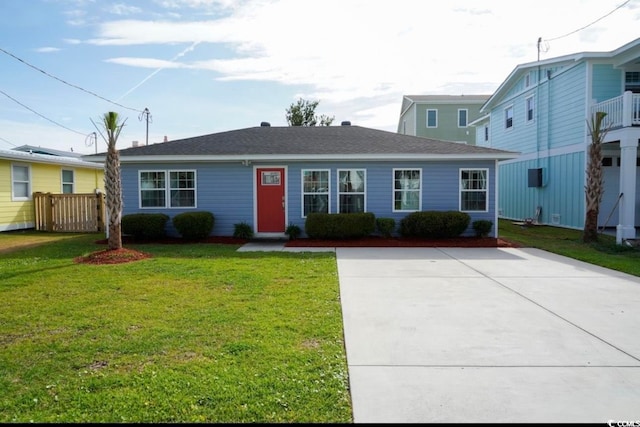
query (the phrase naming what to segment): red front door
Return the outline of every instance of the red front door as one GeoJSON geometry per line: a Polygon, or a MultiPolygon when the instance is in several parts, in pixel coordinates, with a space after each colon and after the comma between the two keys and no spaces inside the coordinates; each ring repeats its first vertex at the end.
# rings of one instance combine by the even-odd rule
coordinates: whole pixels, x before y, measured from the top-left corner
{"type": "Polygon", "coordinates": [[[261,233],[278,232],[284,232],[285,228],[285,168],[256,168],[257,198],[257,232],[261,233]]]}

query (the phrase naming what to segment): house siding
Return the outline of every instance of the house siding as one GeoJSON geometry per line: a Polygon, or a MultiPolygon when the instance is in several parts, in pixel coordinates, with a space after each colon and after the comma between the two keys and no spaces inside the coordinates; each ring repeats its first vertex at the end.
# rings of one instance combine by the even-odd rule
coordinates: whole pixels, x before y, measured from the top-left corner
{"type": "Polygon", "coordinates": [[[507,219],[520,220],[533,217],[538,206],[542,207],[539,222],[573,228],[579,228],[583,226],[584,216],[584,183],[583,179],[585,158],[583,152],[575,152],[539,159],[532,159],[524,161],[508,162],[499,166],[499,188],[501,192],[499,198],[499,215],[507,219]],[[543,187],[528,187],[528,169],[533,169],[541,167],[541,162],[546,165],[543,169],[543,187]],[[511,189],[510,193],[502,189],[511,189]]]}
{"type": "Polygon", "coordinates": [[[103,170],[91,169],[72,166],[64,166],[52,164],[31,163],[4,159],[0,159],[0,231],[31,228],[35,227],[35,216],[33,200],[17,201],[12,200],[12,187],[11,168],[13,164],[29,166],[31,179],[31,193],[38,192],[58,194],[62,193],[62,183],[61,170],[74,170],[74,193],[93,193],[97,187],[104,192],[103,170]]]}
{"type": "Polygon", "coordinates": [[[435,104],[427,104],[419,103],[415,105],[415,135],[437,139],[467,143],[473,145],[475,142],[475,138],[469,125],[463,128],[458,127],[458,109],[467,109],[467,123],[469,123],[478,117],[481,104],[435,104]],[[432,109],[437,110],[437,128],[427,128],[426,122],[427,110],[432,109]]]}
{"type": "MultiPolygon", "coordinates": [[[[471,220],[484,219],[494,221],[496,217],[494,188],[495,178],[495,160],[477,161],[406,162],[359,161],[347,162],[296,162],[284,164],[280,162],[254,162],[249,168],[235,163],[188,163],[179,165],[170,163],[150,164],[125,163],[121,166],[123,183],[124,215],[134,213],[164,213],[172,217],[179,213],[187,211],[211,211],[216,219],[212,235],[232,235],[235,223],[248,222],[255,230],[254,217],[254,183],[255,167],[286,167],[287,224],[296,224],[303,230],[305,221],[302,210],[302,169],[330,170],[330,213],[338,212],[338,169],[366,169],[366,211],[372,212],[378,217],[386,217],[396,219],[396,226],[409,212],[393,212],[393,168],[422,169],[422,210],[459,210],[459,168],[489,169],[488,212],[470,212],[471,220]],[[139,204],[138,175],[140,170],[195,170],[197,178],[196,190],[197,204],[196,208],[182,209],[140,209],[139,204]]],[[[170,220],[166,229],[169,235],[178,235],[170,220]]],[[[474,232],[470,226],[465,234],[469,235],[474,232]]]]}
{"type": "Polygon", "coordinates": [[[593,83],[592,88],[592,99],[594,103],[596,103],[613,98],[622,94],[624,90],[624,70],[616,69],[610,64],[593,64],[592,69],[592,79],[593,83]]]}

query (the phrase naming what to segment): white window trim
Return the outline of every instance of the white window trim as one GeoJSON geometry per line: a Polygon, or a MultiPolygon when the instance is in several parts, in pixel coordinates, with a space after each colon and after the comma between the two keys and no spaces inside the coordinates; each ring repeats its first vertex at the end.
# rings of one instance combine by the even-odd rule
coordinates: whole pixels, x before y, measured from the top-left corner
{"type": "Polygon", "coordinates": [[[423,177],[422,168],[393,168],[392,173],[392,208],[392,212],[414,212],[422,210],[422,183],[423,177]],[[402,191],[395,188],[395,175],[396,171],[419,171],[420,177],[420,186],[418,190],[418,199],[419,201],[417,210],[395,209],[395,197],[396,191],[402,191]]]}
{"type": "Polygon", "coordinates": [[[526,97],[525,100],[525,122],[528,124],[533,123],[535,120],[536,110],[535,97],[532,93],[532,95],[526,97]],[[530,99],[533,102],[532,117],[533,118],[529,119],[529,103],[530,99]]]}
{"type": "Polygon", "coordinates": [[[457,121],[458,127],[459,128],[466,128],[468,127],[469,119],[469,113],[468,109],[458,109],[457,121]],[[460,126],[460,115],[461,111],[466,111],[465,124],[464,126],[460,126]]]}
{"type": "Polygon", "coordinates": [[[487,143],[491,142],[490,141],[490,131],[489,124],[485,124],[483,128],[483,141],[487,143]]]}
{"type": "Polygon", "coordinates": [[[169,209],[173,210],[188,209],[196,209],[198,205],[197,194],[197,170],[189,169],[147,169],[147,170],[138,170],[138,193],[139,209],[149,210],[156,209],[169,209]],[[141,187],[141,177],[142,173],[146,173],[149,172],[161,172],[165,173],[165,206],[148,206],[144,207],[142,206],[141,187]],[[171,172],[193,172],[194,176],[194,185],[193,189],[194,193],[194,206],[180,206],[172,207],[170,201],[172,187],[170,187],[170,176],[171,172]]]}
{"type": "Polygon", "coordinates": [[[524,77],[524,84],[525,88],[526,88],[530,87],[531,83],[530,78],[530,74],[526,74],[524,77]]]}
{"type": "Polygon", "coordinates": [[[343,169],[336,169],[336,175],[337,179],[336,180],[337,208],[336,212],[339,213],[341,212],[340,201],[340,196],[344,194],[355,195],[363,194],[364,203],[363,212],[367,212],[367,172],[366,168],[345,168],[343,169]],[[364,188],[364,192],[354,192],[346,193],[340,192],[340,171],[363,171],[364,188]]]}
{"type": "Polygon", "coordinates": [[[68,194],[74,194],[76,190],[75,179],[76,181],[76,171],[73,169],[61,169],[60,175],[61,177],[61,193],[64,194],[64,188],[65,184],[70,184],[71,186],[71,193],[65,193],[68,194]],[[71,172],[73,176],[73,181],[69,182],[65,182],[64,179],[64,172],[67,172],[65,171],[71,172]]]}
{"type": "MultiPolygon", "coordinates": [[[[17,163],[11,163],[11,191],[12,201],[27,201],[32,200],[32,176],[31,165],[27,164],[17,163]],[[16,196],[14,192],[14,182],[15,184],[14,175],[14,167],[22,167],[27,169],[28,178],[27,185],[27,197],[16,196]]],[[[20,181],[21,184],[25,181],[20,181]]]]}
{"type": "Polygon", "coordinates": [[[438,110],[436,109],[427,109],[425,114],[426,121],[425,126],[426,124],[426,128],[437,128],[438,126],[438,110]],[[431,111],[435,112],[435,124],[434,126],[430,126],[429,123],[429,112],[431,112],[431,111]]]}
{"type": "Polygon", "coordinates": [[[460,168],[458,173],[459,187],[459,211],[464,212],[488,212],[489,210],[490,183],[489,168],[460,168]],[[485,171],[486,175],[486,189],[482,190],[468,190],[462,188],[462,171],[485,171]],[[462,210],[462,195],[463,191],[468,192],[486,192],[486,204],[484,210],[462,210]]]}
{"type": "Polygon", "coordinates": [[[507,132],[508,131],[513,129],[515,124],[514,121],[514,110],[513,103],[512,105],[506,106],[503,111],[503,122],[504,128],[507,132]],[[509,128],[507,125],[507,111],[511,109],[511,125],[509,128]]]}
{"type": "Polygon", "coordinates": [[[327,211],[329,213],[331,213],[331,169],[318,169],[308,168],[306,169],[302,169],[300,177],[301,181],[301,217],[306,218],[304,211],[304,196],[307,194],[326,194],[324,193],[304,193],[304,178],[305,172],[326,172],[328,176],[327,191],[327,204],[328,202],[327,211]]]}

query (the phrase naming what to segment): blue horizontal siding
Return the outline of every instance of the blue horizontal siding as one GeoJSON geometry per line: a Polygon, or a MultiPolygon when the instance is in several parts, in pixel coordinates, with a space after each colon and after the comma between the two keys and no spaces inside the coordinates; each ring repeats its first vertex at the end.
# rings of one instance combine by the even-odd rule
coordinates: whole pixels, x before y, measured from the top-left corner
{"type": "MultiPolygon", "coordinates": [[[[123,186],[124,214],[144,212],[162,212],[172,217],[179,213],[187,211],[209,211],[214,214],[215,222],[212,234],[223,236],[233,235],[235,223],[244,222],[254,225],[254,166],[261,167],[258,162],[248,168],[237,163],[190,163],[182,165],[168,164],[155,164],[151,165],[126,163],[121,166],[123,186]],[[188,209],[139,209],[138,175],[140,170],[196,170],[197,207],[188,209]]],[[[304,230],[305,219],[302,212],[302,182],[301,173],[302,169],[330,170],[330,213],[338,212],[337,174],[339,169],[366,169],[366,210],[380,217],[394,218],[397,225],[409,212],[393,212],[393,170],[397,168],[413,169],[418,168],[422,170],[422,210],[459,210],[459,168],[489,169],[489,211],[470,213],[472,220],[483,219],[494,220],[496,216],[495,209],[495,161],[482,161],[410,162],[321,162],[269,163],[261,166],[286,166],[287,223],[297,225],[304,230]]],[[[170,235],[178,235],[170,221],[167,230],[170,235]]],[[[473,233],[470,227],[466,234],[473,233]]]]}
{"type": "Polygon", "coordinates": [[[624,70],[616,68],[611,64],[594,64],[592,68],[593,80],[592,97],[596,103],[608,100],[621,95],[624,87],[624,70]]]}

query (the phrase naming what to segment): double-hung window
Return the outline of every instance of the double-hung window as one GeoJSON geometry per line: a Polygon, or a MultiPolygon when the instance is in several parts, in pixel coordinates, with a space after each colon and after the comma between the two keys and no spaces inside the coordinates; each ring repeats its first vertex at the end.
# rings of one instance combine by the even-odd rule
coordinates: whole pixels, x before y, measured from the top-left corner
{"type": "Polygon", "coordinates": [[[426,112],[426,127],[429,128],[437,128],[437,114],[438,110],[434,109],[428,109],[426,112]]]}
{"type": "Polygon", "coordinates": [[[63,169],[61,172],[62,190],[62,194],[70,194],[74,193],[74,170],[67,170],[63,169]]]}
{"type": "Polygon", "coordinates": [[[302,170],[302,184],[303,206],[303,217],[305,217],[310,213],[329,213],[329,191],[330,185],[329,178],[330,174],[329,170],[302,170]]]}
{"type": "Polygon", "coordinates": [[[140,171],[139,179],[140,205],[141,208],[192,208],[196,207],[196,172],[187,170],[185,171],[140,171]]]}
{"type": "Polygon", "coordinates": [[[533,96],[534,95],[527,97],[525,101],[526,119],[527,123],[531,122],[534,120],[535,114],[535,100],[533,96]]]}
{"type": "Polygon", "coordinates": [[[484,212],[488,211],[488,169],[460,169],[460,211],[467,212],[484,212]]]}
{"type": "Polygon", "coordinates": [[[339,202],[338,213],[357,213],[366,211],[365,201],[366,199],[366,171],[363,169],[347,169],[343,170],[338,170],[338,198],[339,202]]]}
{"type": "Polygon", "coordinates": [[[394,200],[393,211],[417,211],[421,210],[421,169],[393,169],[394,179],[394,200]]]}
{"type": "Polygon", "coordinates": [[[30,167],[26,165],[14,165],[12,167],[12,200],[17,201],[29,200],[31,197],[30,167]]]}
{"type": "Polygon", "coordinates": [[[458,109],[458,127],[461,128],[465,128],[467,127],[468,115],[468,110],[466,109],[458,109]]]}
{"type": "Polygon", "coordinates": [[[508,106],[510,107],[505,108],[504,113],[505,111],[505,129],[511,129],[513,126],[513,106],[508,106]]]}

